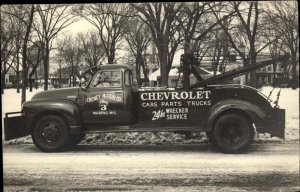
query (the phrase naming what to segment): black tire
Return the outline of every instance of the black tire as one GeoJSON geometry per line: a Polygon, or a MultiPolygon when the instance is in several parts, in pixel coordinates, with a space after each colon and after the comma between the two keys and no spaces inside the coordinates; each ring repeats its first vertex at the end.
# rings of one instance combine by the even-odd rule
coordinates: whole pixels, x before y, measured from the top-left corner
{"type": "Polygon", "coordinates": [[[69,129],[66,122],[61,118],[59,116],[53,115],[46,115],[48,116],[43,116],[36,124],[32,133],[32,138],[34,143],[41,151],[48,152],[53,152],[60,151],[66,147],[69,142],[70,135],[69,134],[69,129]]]}
{"type": "Polygon", "coordinates": [[[240,153],[245,151],[249,146],[252,142],[254,138],[254,129],[251,122],[249,122],[246,118],[241,115],[235,114],[226,114],[217,119],[217,120],[214,125],[214,126],[212,134],[214,144],[217,145],[218,149],[222,152],[229,153],[240,153]]]}
{"type": "Polygon", "coordinates": [[[73,146],[74,146],[80,143],[84,138],[86,134],[84,133],[76,135],[71,135],[70,138],[70,145],[73,146]]]}

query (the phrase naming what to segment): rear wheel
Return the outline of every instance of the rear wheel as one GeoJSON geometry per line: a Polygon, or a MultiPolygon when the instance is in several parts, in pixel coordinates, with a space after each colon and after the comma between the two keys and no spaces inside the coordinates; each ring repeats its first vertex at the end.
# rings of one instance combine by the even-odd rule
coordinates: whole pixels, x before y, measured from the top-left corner
{"type": "Polygon", "coordinates": [[[62,150],[67,144],[69,141],[69,130],[67,125],[65,121],[61,118],[55,115],[48,115],[43,117],[36,123],[32,135],[33,143],[41,150],[47,152],[53,152],[62,150]]]}
{"type": "Polygon", "coordinates": [[[212,135],[213,143],[216,144],[220,151],[227,153],[239,153],[245,151],[249,146],[252,142],[254,137],[254,130],[252,125],[246,118],[241,115],[235,114],[226,114],[218,118],[218,119],[214,125],[213,132],[212,130],[212,135]]]}

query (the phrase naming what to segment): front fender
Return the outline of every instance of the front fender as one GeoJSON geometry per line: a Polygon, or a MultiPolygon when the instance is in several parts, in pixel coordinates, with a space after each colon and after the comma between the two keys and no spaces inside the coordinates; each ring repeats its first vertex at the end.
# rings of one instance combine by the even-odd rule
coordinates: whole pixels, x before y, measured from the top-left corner
{"type": "Polygon", "coordinates": [[[52,99],[43,99],[39,100],[35,100],[29,101],[24,103],[22,109],[22,113],[25,114],[26,124],[27,129],[32,129],[36,121],[42,116],[48,114],[56,114],[62,116],[67,122],[70,127],[70,132],[73,133],[80,133],[82,128],[81,126],[82,124],[80,112],[78,107],[76,103],[72,101],[68,100],[52,99]]]}
{"type": "Polygon", "coordinates": [[[262,109],[262,108],[256,105],[245,100],[229,99],[227,100],[223,100],[218,102],[209,110],[208,115],[208,121],[207,123],[208,127],[208,131],[211,131],[213,127],[214,121],[218,118],[220,114],[225,113],[223,112],[234,110],[244,114],[245,115],[254,123],[256,127],[261,127],[265,126],[265,125],[270,113],[271,107],[266,109],[262,109]]]}

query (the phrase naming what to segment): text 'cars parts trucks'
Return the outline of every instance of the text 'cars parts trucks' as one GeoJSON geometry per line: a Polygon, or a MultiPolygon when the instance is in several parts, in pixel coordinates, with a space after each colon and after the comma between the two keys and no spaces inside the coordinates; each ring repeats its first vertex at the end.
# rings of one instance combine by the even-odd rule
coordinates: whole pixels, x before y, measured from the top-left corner
{"type": "Polygon", "coordinates": [[[254,88],[242,85],[213,85],[221,81],[238,76],[276,62],[284,62],[290,58],[287,54],[274,60],[264,61],[254,65],[232,70],[216,76],[203,80],[197,72],[197,66],[191,59],[191,55],[183,55],[180,69],[183,73],[183,88],[178,89],[160,88],[138,88],[132,66],[112,64],[98,66],[88,69],[82,76],[89,76],[87,83],[76,87],[45,91],[35,94],[31,100],[23,103],[21,112],[7,113],[4,120],[5,130],[5,141],[31,135],[34,143],[40,150],[47,152],[60,151],[68,146],[78,144],[87,133],[124,132],[180,132],[184,133],[193,132],[206,132],[209,139],[220,151],[228,153],[238,153],[246,150],[253,140],[255,130],[260,133],[268,133],[272,136],[284,138],[285,122],[285,109],[279,109],[278,105],[273,107],[268,98],[254,88]],[[197,84],[189,85],[189,75],[193,73],[198,80],[197,84]],[[14,115],[21,113],[18,117],[14,115]]]}

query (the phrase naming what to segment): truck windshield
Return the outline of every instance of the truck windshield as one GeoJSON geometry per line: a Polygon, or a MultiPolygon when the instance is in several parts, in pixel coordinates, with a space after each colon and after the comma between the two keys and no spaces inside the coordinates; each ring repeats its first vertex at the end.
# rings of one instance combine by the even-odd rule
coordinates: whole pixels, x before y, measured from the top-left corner
{"type": "Polygon", "coordinates": [[[107,70],[109,71],[101,71],[96,74],[92,81],[90,85],[92,87],[120,87],[121,85],[121,71],[119,70],[115,71],[111,71],[107,70]]]}
{"type": "Polygon", "coordinates": [[[84,83],[86,85],[89,83],[96,72],[98,68],[98,66],[96,66],[91,68],[90,68],[85,71],[82,73],[82,77],[84,80],[83,84],[84,83]]]}

